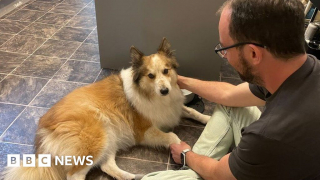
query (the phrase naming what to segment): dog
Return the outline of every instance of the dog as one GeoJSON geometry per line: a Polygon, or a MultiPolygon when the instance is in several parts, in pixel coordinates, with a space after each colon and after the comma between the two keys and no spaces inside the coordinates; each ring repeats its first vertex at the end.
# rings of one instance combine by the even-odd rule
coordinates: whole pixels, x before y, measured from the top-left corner
{"type": "Polygon", "coordinates": [[[157,53],[147,56],[133,46],[130,48],[132,67],[124,69],[118,74],[111,75],[98,82],[76,89],[56,103],[47,113],[40,118],[35,140],[36,157],[40,154],[50,154],[54,157],[71,156],[80,157],[91,156],[92,160],[86,158],[83,165],[75,165],[75,159],[69,166],[52,164],[52,167],[20,167],[9,169],[5,172],[5,180],[85,180],[86,175],[93,166],[100,166],[103,171],[113,177],[120,180],[139,178],[135,175],[120,169],[116,164],[115,157],[118,150],[128,148],[139,144],[154,147],[161,146],[168,147],[173,143],[180,143],[178,136],[172,132],[164,132],[159,129],[169,129],[179,124],[181,117],[193,118],[205,124],[209,120],[209,116],[204,115],[184,105],[184,97],[177,83],[177,72],[178,64],[175,57],[170,49],[170,44],[164,37],[157,53]]]}

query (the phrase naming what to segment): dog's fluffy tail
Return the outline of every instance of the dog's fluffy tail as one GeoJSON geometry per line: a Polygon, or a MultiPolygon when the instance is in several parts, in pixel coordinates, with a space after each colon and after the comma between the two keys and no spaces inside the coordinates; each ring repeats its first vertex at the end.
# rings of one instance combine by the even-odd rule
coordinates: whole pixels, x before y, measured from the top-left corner
{"type": "MultiPolygon", "coordinates": [[[[4,172],[3,174],[4,180],[64,180],[66,179],[66,175],[62,166],[60,165],[55,166],[53,162],[51,167],[38,167],[36,164],[36,167],[21,167],[23,166],[17,167],[7,167],[4,172]]],[[[36,162],[38,161],[37,159],[36,162]]]]}

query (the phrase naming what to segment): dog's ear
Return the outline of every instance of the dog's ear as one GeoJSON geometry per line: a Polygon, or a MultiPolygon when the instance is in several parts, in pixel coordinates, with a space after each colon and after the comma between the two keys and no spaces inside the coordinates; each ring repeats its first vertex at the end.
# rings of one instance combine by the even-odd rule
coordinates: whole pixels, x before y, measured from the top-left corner
{"type": "Polygon", "coordinates": [[[172,57],[173,55],[173,51],[170,50],[171,45],[170,44],[166,38],[164,37],[158,49],[158,52],[164,52],[168,57],[172,57]]]}
{"type": "Polygon", "coordinates": [[[133,81],[137,83],[138,85],[140,78],[141,74],[140,71],[140,67],[141,67],[143,63],[142,58],[144,55],[143,53],[133,46],[132,45],[130,49],[131,59],[133,75],[133,81]]]}

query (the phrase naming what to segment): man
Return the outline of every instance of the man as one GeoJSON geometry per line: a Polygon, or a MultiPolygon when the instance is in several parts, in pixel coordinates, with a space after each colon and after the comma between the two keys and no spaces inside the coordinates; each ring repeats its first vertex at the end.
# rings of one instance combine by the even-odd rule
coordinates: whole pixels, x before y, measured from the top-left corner
{"type": "Polygon", "coordinates": [[[320,179],[320,63],[316,58],[305,53],[304,42],[304,9],[300,1],[296,0],[229,0],[222,6],[219,27],[220,42],[215,50],[222,58],[226,58],[231,65],[239,72],[241,78],[249,83],[244,83],[237,86],[222,82],[208,82],[180,76],[178,82],[181,88],[187,89],[201,96],[218,104],[211,118],[193,149],[184,142],[170,145],[172,156],[176,163],[181,163],[181,152],[186,157],[186,163],[190,169],[184,170],[156,172],[146,175],[142,180],[157,179],[206,179],[229,180],[239,179],[250,180],[261,180],[265,179],[276,180],[320,179]],[[265,111],[261,114],[255,106],[265,105],[265,111]],[[232,145],[236,145],[232,152],[227,152],[232,145]]]}

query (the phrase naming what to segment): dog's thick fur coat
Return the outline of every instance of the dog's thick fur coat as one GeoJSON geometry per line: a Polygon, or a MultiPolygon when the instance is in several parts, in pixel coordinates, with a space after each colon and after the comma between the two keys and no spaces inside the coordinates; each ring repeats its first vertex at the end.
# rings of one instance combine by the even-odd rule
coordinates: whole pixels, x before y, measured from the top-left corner
{"type": "Polygon", "coordinates": [[[124,149],[139,144],[151,146],[161,146],[168,147],[173,143],[180,143],[180,139],[173,132],[165,133],[159,128],[172,128],[178,124],[182,115],[193,118],[202,122],[206,123],[209,118],[189,108],[183,106],[184,97],[177,84],[177,76],[176,69],[178,65],[170,49],[170,43],[164,38],[156,54],[146,56],[134,47],[131,47],[132,67],[121,71],[120,74],[114,74],[100,81],[73,91],[58,102],[40,119],[35,142],[36,154],[49,154],[53,156],[93,156],[93,164],[89,166],[85,165],[75,165],[73,161],[71,166],[55,166],[53,162],[51,167],[23,167],[8,169],[5,174],[5,180],[84,180],[88,171],[94,166],[100,166],[103,171],[117,179],[135,179],[135,175],[119,169],[115,161],[116,152],[120,149],[124,149]]]}

